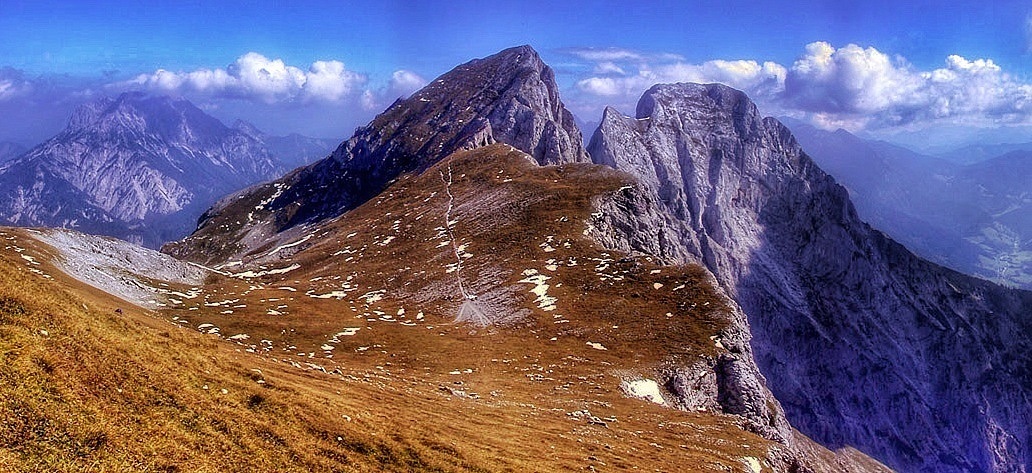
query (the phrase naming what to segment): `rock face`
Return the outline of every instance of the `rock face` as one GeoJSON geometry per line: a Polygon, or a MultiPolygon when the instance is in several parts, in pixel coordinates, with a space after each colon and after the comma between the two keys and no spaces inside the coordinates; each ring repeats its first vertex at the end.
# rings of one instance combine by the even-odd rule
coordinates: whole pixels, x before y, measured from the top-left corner
{"type": "Polygon", "coordinates": [[[245,252],[251,244],[240,241],[258,242],[276,233],[298,225],[341,215],[380,193],[392,181],[404,173],[422,171],[458,150],[471,149],[498,142],[508,144],[529,154],[541,165],[589,161],[573,118],[560,100],[552,71],[528,45],[505,50],[492,56],[464,64],[443,75],[407,99],[398,101],[343,143],[327,158],[287,175],[279,180],[225,200],[206,213],[195,235],[185,241],[168,246],[168,251],[188,257],[203,245],[206,253],[221,252],[230,246],[245,252]],[[226,220],[237,220],[248,215],[246,227],[234,229],[236,236],[225,237],[226,220]],[[257,195],[270,195],[272,199],[256,208],[254,202],[257,195]],[[216,227],[225,242],[213,244],[216,227]]]}
{"type": "Polygon", "coordinates": [[[114,99],[105,98],[84,105],[77,110],[64,131],[16,159],[0,165],[0,218],[7,223],[25,226],[67,227],[114,236],[154,247],[168,240],[182,237],[192,228],[197,217],[220,196],[259,181],[273,178],[286,170],[260,140],[246,133],[227,127],[186,101],[128,93],[114,99]]]}
{"type": "Polygon", "coordinates": [[[594,161],[638,175],[661,210],[646,212],[648,197],[628,194],[608,205],[596,226],[623,234],[610,236],[611,243],[674,261],[699,261],[706,265],[748,316],[755,358],[793,426],[830,448],[852,445],[901,471],[954,472],[981,471],[1024,471],[1032,462],[1032,361],[1027,355],[1032,347],[1032,293],[1006,289],[927,263],[859,220],[845,190],[811,161],[784,126],[772,118],[761,118],[745,94],[721,85],[676,84],[655,86],[643,95],[634,118],[608,108],[588,148],[594,161]]]}
{"type": "Polygon", "coordinates": [[[859,214],[864,220],[923,257],[951,268],[1010,286],[1032,289],[1032,206],[1027,183],[1032,182],[1032,151],[1014,151],[965,165],[921,155],[886,143],[861,139],[843,130],[828,132],[804,124],[791,124],[794,136],[820,166],[848,189],[859,214]]]}

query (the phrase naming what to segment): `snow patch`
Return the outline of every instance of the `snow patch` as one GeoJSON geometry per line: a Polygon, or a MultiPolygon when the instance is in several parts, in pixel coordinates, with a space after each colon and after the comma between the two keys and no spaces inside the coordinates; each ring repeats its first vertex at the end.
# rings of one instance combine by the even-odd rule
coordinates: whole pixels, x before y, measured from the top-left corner
{"type": "Polygon", "coordinates": [[[626,380],[621,383],[621,389],[629,396],[646,400],[664,406],[668,405],[662,394],[659,386],[656,381],[649,379],[639,379],[635,380],[626,380]]]}
{"type": "Polygon", "coordinates": [[[529,291],[537,296],[535,300],[541,310],[550,311],[557,309],[555,305],[558,299],[554,297],[549,296],[547,292],[550,286],[544,282],[552,278],[539,273],[533,269],[527,269],[522,274],[527,277],[517,282],[531,284],[535,286],[529,291]]]}
{"type": "Polygon", "coordinates": [[[266,256],[271,256],[277,253],[282,250],[294,247],[302,244],[312,238],[315,234],[310,234],[299,240],[292,243],[281,245],[269,252],[266,256]]]}
{"type": "Polygon", "coordinates": [[[239,273],[232,273],[231,276],[239,278],[254,278],[269,275],[283,274],[301,268],[300,264],[295,263],[287,267],[256,271],[250,270],[239,273]]]}

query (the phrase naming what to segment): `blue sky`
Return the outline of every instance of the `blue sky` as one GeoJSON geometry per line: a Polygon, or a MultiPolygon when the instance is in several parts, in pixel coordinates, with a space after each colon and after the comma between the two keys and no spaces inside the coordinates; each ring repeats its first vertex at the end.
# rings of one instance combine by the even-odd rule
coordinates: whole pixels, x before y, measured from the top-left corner
{"type": "Polygon", "coordinates": [[[185,96],[226,122],[242,117],[274,133],[296,132],[342,140],[391,101],[462,62],[518,44],[532,44],[556,71],[565,101],[582,121],[595,121],[606,104],[630,113],[639,93],[656,81],[720,81],[747,91],[767,114],[791,116],[826,126],[886,136],[944,126],[1007,127],[1023,134],[1032,117],[1032,6],[1024,2],[873,1],[869,2],[818,1],[552,2],[244,2],[222,1],[132,2],[126,1],[60,2],[4,0],[0,8],[0,139],[32,144],[61,129],[74,105],[95,96],[135,89],[185,96]],[[276,80],[256,83],[258,75],[276,80]]]}

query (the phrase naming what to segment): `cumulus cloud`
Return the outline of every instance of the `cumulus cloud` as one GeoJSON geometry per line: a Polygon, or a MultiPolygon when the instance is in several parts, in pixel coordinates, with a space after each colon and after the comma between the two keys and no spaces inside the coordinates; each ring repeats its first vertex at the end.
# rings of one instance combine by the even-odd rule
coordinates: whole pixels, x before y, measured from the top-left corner
{"type": "Polygon", "coordinates": [[[793,64],[786,79],[782,105],[787,107],[842,120],[864,120],[869,127],[883,127],[948,120],[954,123],[1026,123],[1032,121],[1032,86],[1008,74],[990,59],[968,59],[958,55],[947,56],[943,67],[928,71],[918,70],[901,58],[892,59],[873,48],[863,48],[852,44],[836,49],[826,42],[808,44],[805,54],[793,64]]]}
{"type": "Polygon", "coordinates": [[[837,49],[824,42],[817,42],[806,45],[806,53],[794,63],[785,78],[785,97],[801,109],[808,111],[832,113],[869,113],[882,110],[894,103],[902,103],[920,82],[904,62],[895,62],[886,55],[870,47],[865,49],[853,44],[837,49]]]}
{"type": "Polygon", "coordinates": [[[32,91],[32,86],[31,81],[27,80],[21,71],[8,67],[0,68],[0,101],[3,101],[26,95],[32,91]]]}
{"type": "Polygon", "coordinates": [[[286,64],[280,59],[270,59],[256,52],[248,52],[224,69],[200,69],[188,72],[174,72],[160,69],[152,73],[141,74],[130,80],[115,85],[116,88],[142,89],[162,93],[193,93],[212,98],[244,99],[270,103],[297,101],[308,102],[338,102],[356,93],[368,81],[365,75],[349,70],[339,61],[316,61],[306,70],[286,64]]]}
{"type": "Polygon", "coordinates": [[[427,80],[412,71],[404,70],[398,70],[393,73],[389,83],[388,90],[390,94],[400,97],[407,97],[427,84],[427,80]]]}
{"type": "Polygon", "coordinates": [[[359,103],[366,111],[378,111],[388,106],[397,99],[407,97],[427,84],[427,81],[419,75],[409,70],[398,70],[393,72],[389,80],[386,85],[376,90],[365,90],[359,99],[359,103]]]}
{"type": "Polygon", "coordinates": [[[578,81],[576,85],[578,89],[590,94],[608,97],[619,97],[636,96],[653,85],[659,83],[684,82],[720,82],[737,88],[759,92],[768,95],[780,91],[783,86],[786,71],[784,67],[772,62],[761,63],[749,60],[727,61],[721,59],[698,64],[679,62],[653,65],[645,64],[637,66],[637,72],[629,74],[608,66],[610,75],[591,77],[578,81]]]}
{"type": "Polygon", "coordinates": [[[969,124],[1032,123],[1032,86],[1008,74],[990,59],[970,59],[957,55],[948,56],[942,68],[921,71],[901,57],[892,57],[874,48],[850,44],[837,48],[827,42],[815,42],[806,46],[799,58],[788,67],[776,63],[751,60],[714,60],[696,64],[680,60],[655,59],[663,56],[612,50],[605,54],[573,54],[578,58],[594,62],[591,75],[575,82],[582,104],[590,103],[592,95],[618,106],[636,101],[642,92],[656,83],[681,82],[719,82],[745,91],[768,113],[802,116],[819,125],[874,129],[921,123],[944,122],[969,124]]]}

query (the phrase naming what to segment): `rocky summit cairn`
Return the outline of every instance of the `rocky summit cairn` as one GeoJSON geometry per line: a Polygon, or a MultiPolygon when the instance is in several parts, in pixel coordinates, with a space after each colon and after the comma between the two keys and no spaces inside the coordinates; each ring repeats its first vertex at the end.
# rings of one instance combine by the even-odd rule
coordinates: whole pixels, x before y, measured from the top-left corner
{"type": "Polygon", "coordinates": [[[784,126],[772,118],[762,118],[745,94],[722,85],[675,84],[653,86],[640,100],[635,118],[608,108],[588,147],[593,160],[639,176],[648,198],[631,195],[607,208],[608,227],[626,232],[613,243],[673,260],[703,262],[748,315],[755,358],[793,426],[830,448],[852,445],[899,470],[928,472],[1021,471],[1032,462],[1032,381],[1027,354],[1032,346],[1032,293],[1007,289],[936,266],[917,257],[859,220],[845,190],[811,161],[784,126]],[[658,213],[647,208],[649,198],[658,203],[658,213]]]}

